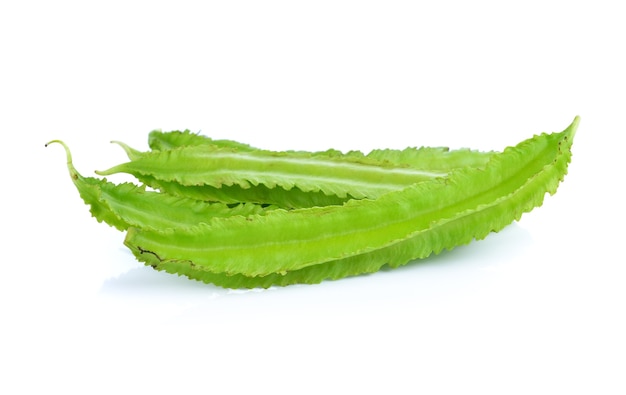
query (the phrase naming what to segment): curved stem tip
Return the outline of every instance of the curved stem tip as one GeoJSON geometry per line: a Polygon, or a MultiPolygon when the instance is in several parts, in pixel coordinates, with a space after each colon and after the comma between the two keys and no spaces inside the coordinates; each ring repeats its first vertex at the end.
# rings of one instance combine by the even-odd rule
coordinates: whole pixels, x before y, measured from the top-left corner
{"type": "Polygon", "coordinates": [[[55,143],[62,145],[66,152],[67,164],[70,165],[72,164],[72,158],[71,153],[68,146],[62,141],[60,140],[53,140],[45,144],[45,147],[48,147],[48,145],[55,143]]]}

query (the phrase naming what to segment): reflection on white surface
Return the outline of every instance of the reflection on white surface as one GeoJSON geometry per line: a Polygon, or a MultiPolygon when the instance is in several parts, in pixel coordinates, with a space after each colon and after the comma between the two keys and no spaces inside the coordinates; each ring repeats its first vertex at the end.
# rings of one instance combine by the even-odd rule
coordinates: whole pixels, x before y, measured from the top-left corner
{"type": "Polygon", "coordinates": [[[504,271],[520,257],[532,242],[528,231],[514,223],[500,232],[492,234],[485,239],[421,260],[415,261],[396,269],[382,269],[380,272],[312,285],[299,285],[248,290],[229,290],[140,266],[103,282],[97,297],[105,303],[117,303],[123,300],[123,308],[135,311],[143,311],[143,306],[168,305],[167,313],[161,317],[158,309],[152,311],[156,316],[146,317],[144,312],[140,318],[172,323],[192,320],[196,323],[203,323],[202,317],[210,317],[227,309],[233,315],[259,314],[255,310],[275,309],[280,306],[288,311],[296,304],[307,309],[316,308],[340,311],[344,309],[354,312],[364,308],[371,309],[388,300],[396,300],[390,310],[402,308],[404,300],[419,304],[426,303],[439,303],[464,297],[489,286],[491,272],[498,270],[504,271]]]}

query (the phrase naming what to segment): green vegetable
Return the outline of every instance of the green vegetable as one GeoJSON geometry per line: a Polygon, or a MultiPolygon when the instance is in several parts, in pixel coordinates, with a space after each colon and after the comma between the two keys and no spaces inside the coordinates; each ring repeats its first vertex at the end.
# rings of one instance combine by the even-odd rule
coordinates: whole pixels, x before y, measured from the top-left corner
{"type": "Polygon", "coordinates": [[[484,238],[490,231],[498,231],[534,207],[541,204],[546,191],[553,193],[564,175],[570,158],[569,149],[573,135],[573,127],[564,132],[550,135],[545,134],[526,141],[493,157],[485,167],[459,170],[446,177],[419,183],[387,193],[374,200],[352,200],[341,206],[319,207],[289,211],[275,210],[261,217],[215,219],[197,227],[156,232],[133,228],[127,233],[126,244],[132,249],[154,252],[161,261],[174,260],[192,262],[195,268],[217,273],[263,276],[273,273],[284,273],[335,260],[361,255],[405,241],[411,246],[404,254],[382,255],[380,263],[395,266],[477,239],[484,238]]]}
{"type": "Polygon", "coordinates": [[[279,197],[287,196],[296,188],[317,207],[295,208],[281,201],[282,208],[246,204],[234,206],[176,197],[163,192],[148,192],[143,188],[82,177],[73,168],[67,147],[68,167],[81,196],[91,207],[94,217],[127,232],[125,244],[138,259],[157,269],[226,287],[265,287],[298,283],[313,283],[376,271],[386,264],[393,267],[485,237],[491,232],[498,231],[542,203],[546,193],[553,194],[566,173],[571,156],[571,145],[578,123],[578,117],[564,132],[536,136],[498,153],[478,153],[469,150],[449,151],[438,149],[378,150],[366,155],[361,154],[287,152],[277,153],[260,150],[243,144],[240,151],[232,141],[226,148],[221,141],[193,137],[191,145],[181,139],[185,132],[151,133],[160,143],[149,144],[155,151],[144,153],[125,147],[131,161],[100,174],[125,171],[148,180],[161,180],[181,189],[210,187],[216,190],[238,186],[241,198],[257,197],[248,190],[261,186],[279,197]],[[151,216],[174,218],[182,208],[186,219],[160,222],[151,216]],[[318,199],[322,195],[345,199],[327,204],[318,199]],[[381,175],[389,175],[382,187],[376,185],[381,175]],[[417,152],[421,152],[421,160],[415,160],[417,152]],[[119,194],[102,192],[111,189],[119,194]]]}
{"type": "Polygon", "coordinates": [[[374,151],[367,156],[357,151],[342,154],[332,150],[314,153],[289,151],[285,152],[266,151],[245,146],[243,151],[231,148],[235,143],[228,141],[225,146],[222,139],[217,146],[217,141],[195,137],[190,146],[176,145],[189,140],[180,136],[197,136],[188,134],[172,133],[166,134],[159,132],[160,142],[171,149],[142,153],[117,141],[126,151],[131,161],[97,173],[101,175],[108,175],[120,172],[130,173],[151,187],[174,195],[209,201],[219,201],[227,203],[250,202],[275,205],[285,208],[298,208],[341,204],[351,199],[375,198],[387,192],[419,182],[445,176],[455,168],[484,165],[493,154],[467,150],[450,151],[442,148],[429,148],[374,151]]]}
{"type": "Polygon", "coordinates": [[[148,153],[137,159],[97,173],[101,175],[109,175],[120,172],[130,173],[138,177],[146,176],[166,182],[174,182],[183,186],[209,186],[215,188],[235,185],[242,189],[249,189],[254,186],[263,185],[270,189],[280,187],[287,191],[295,187],[304,192],[320,192],[326,195],[334,195],[340,198],[351,198],[377,197],[387,192],[426,180],[446,175],[446,173],[434,172],[394,167],[382,163],[378,166],[342,160],[322,159],[317,157],[305,158],[295,157],[286,153],[282,154],[267,153],[263,151],[241,152],[222,149],[207,145],[202,145],[148,153]]]}
{"type": "Polygon", "coordinates": [[[126,230],[130,227],[140,227],[146,229],[163,230],[169,228],[181,228],[193,226],[208,221],[214,217],[258,215],[263,215],[272,208],[248,203],[232,206],[221,203],[209,203],[146,190],[146,186],[138,186],[131,183],[115,184],[103,179],[82,176],[73,165],[70,150],[62,141],[54,140],[45,145],[57,143],[62,145],[66,151],[67,165],[71,178],[81,197],[89,206],[93,217],[100,222],[104,222],[122,231],[126,230]]]}

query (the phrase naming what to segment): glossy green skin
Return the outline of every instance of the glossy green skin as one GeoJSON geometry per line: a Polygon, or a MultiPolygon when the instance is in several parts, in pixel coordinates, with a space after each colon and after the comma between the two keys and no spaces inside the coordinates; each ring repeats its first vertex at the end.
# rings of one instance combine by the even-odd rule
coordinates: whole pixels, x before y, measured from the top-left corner
{"type": "MultiPolygon", "coordinates": [[[[164,181],[153,176],[136,174],[136,178],[144,184],[171,195],[209,202],[219,202],[232,205],[244,202],[252,202],[262,205],[270,205],[289,209],[294,208],[303,208],[317,206],[340,205],[354,197],[350,196],[339,197],[335,195],[328,195],[320,191],[305,192],[295,186],[288,191],[279,187],[271,188],[261,184],[244,188],[239,185],[235,185],[216,187],[209,185],[182,185],[175,181],[164,181]]],[[[160,139],[173,138],[173,140],[161,141],[158,147],[178,148],[186,146],[176,144],[188,144],[192,146],[219,143],[221,148],[230,148],[236,145],[240,145],[246,150],[255,150],[249,146],[228,140],[213,140],[207,137],[203,137],[187,132],[171,132],[165,133],[159,132],[160,139]],[[193,136],[193,142],[188,138],[193,136]]],[[[146,153],[138,151],[119,141],[112,141],[124,148],[130,160],[137,160],[143,157],[146,153]]]]}
{"type": "Polygon", "coordinates": [[[483,166],[494,153],[465,150],[450,151],[446,148],[408,148],[404,150],[376,150],[367,155],[354,150],[345,154],[335,150],[316,152],[287,151],[281,152],[259,150],[236,142],[203,138],[187,132],[158,132],[159,144],[154,144],[154,139],[150,139],[152,147],[168,147],[165,151],[142,153],[118,142],[126,151],[131,161],[97,174],[108,175],[118,172],[127,172],[153,188],[175,195],[201,200],[229,203],[248,202],[270,204],[289,209],[342,204],[352,199],[375,198],[387,192],[419,182],[446,176],[449,171],[457,168],[483,166]],[[233,150],[236,145],[242,146],[244,150],[233,150]]]}
{"type": "Polygon", "coordinates": [[[275,210],[262,217],[258,216],[217,219],[197,227],[159,232],[130,228],[125,243],[138,258],[158,269],[229,287],[263,287],[296,283],[311,283],[379,270],[385,264],[394,267],[486,236],[491,232],[498,231],[542,203],[546,193],[553,194],[566,173],[571,156],[571,144],[578,122],[578,118],[563,132],[536,136],[496,155],[483,168],[468,168],[452,172],[448,177],[420,183],[385,194],[375,200],[350,201],[343,206],[323,207],[289,211],[275,210]]]}
{"type": "Polygon", "coordinates": [[[280,187],[287,190],[297,187],[306,192],[322,192],[328,195],[336,195],[340,197],[353,196],[357,198],[375,197],[392,190],[419,182],[446,175],[447,173],[398,167],[385,163],[369,164],[354,160],[337,159],[314,156],[302,158],[289,153],[276,153],[264,151],[243,152],[203,145],[177,148],[173,150],[150,152],[137,159],[97,173],[103,176],[123,172],[138,176],[147,176],[168,182],[176,182],[181,185],[188,186],[207,185],[217,188],[234,185],[247,189],[257,185],[264,185],[270,188],[280,187]]]}

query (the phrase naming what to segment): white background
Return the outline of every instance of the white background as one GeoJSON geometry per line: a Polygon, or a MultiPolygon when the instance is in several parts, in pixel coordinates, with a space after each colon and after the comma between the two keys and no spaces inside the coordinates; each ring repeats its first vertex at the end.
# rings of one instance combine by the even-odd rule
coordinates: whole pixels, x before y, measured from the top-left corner
{"type": "Polygon", "coordinates": [[[167,1],[3,1],[0,6],[0,93],[2,246],[0,280],[0,393],[350,393],[557,393],[622,394],[626,392],[625,284],[623,185],[626,94],[626,15],[617,1],[441,1],[433,3],[389,1],[317,1],[197,2],[167,1]],[[547,198],[544,205],[496,235],[401,269],[312,286],[294,286],[258,291],[226,290],[154,271],[137,263],[122,244],[123,234],[91,218],[68,177],[61,146],[43,147],[50,139],[63,139],[73,150],[75,165],[86,176],[124,160],[123,152],[108,141],[121,140],[145,150],[149,130],[191,129],[216,138],[228,138],[271,149],[360,149],[430,145],[499,150],[538,133],[563,130],[577,114],[582,116],[569,173],[556,195],[547,198]]]}

